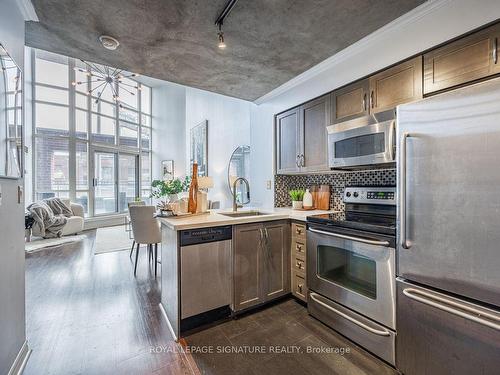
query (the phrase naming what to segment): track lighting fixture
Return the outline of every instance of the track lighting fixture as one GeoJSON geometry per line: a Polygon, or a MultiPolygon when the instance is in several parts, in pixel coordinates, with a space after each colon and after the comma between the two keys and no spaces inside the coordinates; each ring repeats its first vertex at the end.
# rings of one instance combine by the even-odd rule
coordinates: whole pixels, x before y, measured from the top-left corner
{"type": "Polygon", "coordinates": [[[224,38],[224,34],[222,30],[222,26],[226,17],[227,17],[234,6],[236,4],[237,0],[229,0],[215,22],[215,24],[218,28],[218,34],[217,32],[218,40],[218,45],[219,49],[224,49],[226,48],[226,44],[224,38]]]}
{"type": "Polygon", "coordinates": [[[224,39],[224,34],[222,30],[222,24],[219,24],[218,41],[218,45],[219,49],[225,49],[226,47],[226,45],[224,39]]]}

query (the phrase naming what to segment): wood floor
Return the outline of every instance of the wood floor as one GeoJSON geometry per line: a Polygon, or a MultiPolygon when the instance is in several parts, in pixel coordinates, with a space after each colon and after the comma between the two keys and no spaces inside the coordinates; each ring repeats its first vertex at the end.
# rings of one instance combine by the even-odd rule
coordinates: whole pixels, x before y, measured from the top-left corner
{"type": "Polygon", "coordinates": [[[133,264],[127,251],[93,255],[95,232],[88,232],[86,240],[30,254],[26,258],[26,289],[27,335],[32,352],[25,371],[25,375],[118,374],[176,374],[182,375],[203,374],[220,375],[231,374],[268,375],[319,374],[396,374],[393,369],[311,317],[303,306],[291,299],[281,302],[247,315],[187,336],[183,342],[192,351],[212,350],[212,353],[193,352],[187,355],[173,340],[159,308],[160,297],[159,282],[155,281],[153,270],[149,266],[145,247],[141,249],[137,277],[133,278],[133,264]],[[349,354],[307,353],[307,348],[349,348],[349,354]],[[270,352],[270,347],[300,347],[298,352],[280,354],[270,352]],[[261,347],[266,353],[242,353],[238,351],[261,347]]]}
{"type": "Polygon", "coordinates": [[[146,248],[141,248],[137,276],[133,278],[133,264],[129,257],[129,251],[123,251],[93,255],[94,232],[88,232],[87,239],[82,242],[62,245],[56,248],[26,255],[26,292],[27,336],[32,352],[25,371],[25,375],[118,374],[192,374],[185,356],[178,353],[176,344],[172,339],[158,306],[160,299],[159,283],[154,280],[154,272],[148,265],[146,248]],[[151,352],[151,348],[164,348],[159,352],[151,352]]]}
{"type": "Polygon", "coordinates": [[[304,307],[292,298],[239,318],[204,330],[186,337],[187,344],[195,348],[191,356],[202,374],[219,375],[307,375],[397,375],[395,370],[309,315],[304,307]],[[197,352],[198,348],[212,348],[213,353],[205,353],[197,352]],[[260,347],[260,352],[250,352],[255,349],[260,347]]]}

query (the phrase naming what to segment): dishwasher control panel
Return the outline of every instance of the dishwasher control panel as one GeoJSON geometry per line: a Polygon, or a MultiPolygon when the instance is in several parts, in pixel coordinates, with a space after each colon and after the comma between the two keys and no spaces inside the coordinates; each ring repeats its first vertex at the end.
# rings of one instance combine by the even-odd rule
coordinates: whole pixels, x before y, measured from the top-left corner
{"type": "Polygon", "coordinates": [[[205,243],[220,241],[231,240],[232,238],[232,226],[227,226],[213,227],[205,228],[201,228],[188,230],[184,230],[180,231],[180,246],[186,246],[198,244],[205,243]]]}

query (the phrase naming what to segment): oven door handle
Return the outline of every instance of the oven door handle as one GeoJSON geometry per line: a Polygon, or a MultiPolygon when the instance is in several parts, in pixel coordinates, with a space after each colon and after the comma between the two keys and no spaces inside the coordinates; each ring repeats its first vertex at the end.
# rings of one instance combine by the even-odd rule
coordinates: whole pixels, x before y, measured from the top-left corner
{"type": "Polygon", "coordinates": [[[309,295],[315,302],[337,314],[345,319],[362,328],[374,334],[381,336],[390,336],[390,332],[387,330],[381,330],[373,328],[358,320],[357,320],[350,316],[336,309],[314,297],[319,295],[315,293],[311,292],[309,295]]]}
{"type": "Polygon", "coordinates": [[[366,244],[380,246],[389,247],[390,243],[387,241],[370,240],[352,236],[340,234],[333,233],[319,230],[313,228],[309,228],[308,230],[314,233],[325,235],[342,239],[350,240],[366,244]]]}

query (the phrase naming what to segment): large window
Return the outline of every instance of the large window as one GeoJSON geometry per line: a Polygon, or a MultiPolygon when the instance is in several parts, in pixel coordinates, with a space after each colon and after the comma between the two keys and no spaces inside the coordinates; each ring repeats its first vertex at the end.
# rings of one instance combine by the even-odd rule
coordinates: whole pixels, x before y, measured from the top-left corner
{"type": "Polygon", "coordinates": [[[33,73],[34,159],[33,164],[35,172],[34,184],[35,200],[56,196],[71,199],[83,205],[88,216],[126,212],[127,203],[139,197],[149,200],[151,189],[151,88],[129,78],[123,80],[126,90],[116,86],[122,105],[114,101],[109,88],[104,91],[97,89],[88,94],[96,85],[87,73],[85,65],[78,60],[39,50],[32,50],[33,73]],[[100,101],[96,100],[100,93],[100,101]],[[72,85],[75,80],[78,84],[72,85]]]}

